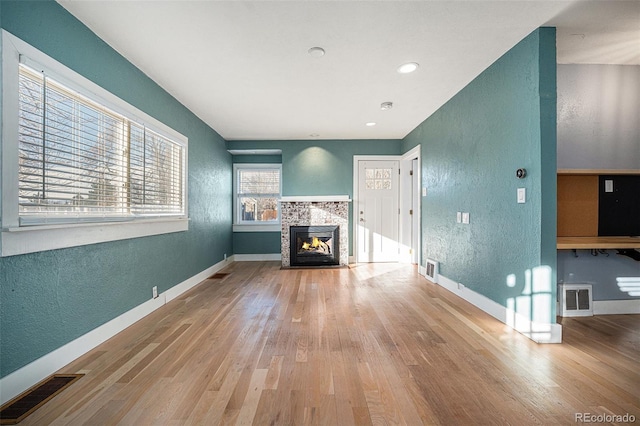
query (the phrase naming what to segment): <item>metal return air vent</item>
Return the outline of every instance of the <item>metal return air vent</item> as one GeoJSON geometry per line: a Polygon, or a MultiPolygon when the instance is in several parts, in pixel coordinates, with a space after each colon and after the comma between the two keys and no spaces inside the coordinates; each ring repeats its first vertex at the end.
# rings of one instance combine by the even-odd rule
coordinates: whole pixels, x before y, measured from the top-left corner
{"type": "Polygon", "coordinates": [[[559,315],[563,317],[592,316],[593,314],[592,289],[592,284],[559,284],[558,289],[559,315]]]}
{"type": "Polygon", "coordinates": [[[426,278],[434,283],[437,283],[438,276],[439,270],[439,263],[436,261],[431,259],[427,259],[425,268],[426,270],[425,276],[426,278]]]}
{"type": "Polygon", "coordinates": [[[85,374],[56,374],[51,376],[9,401],[0,408],[0,425],[11,424],[17,424],[62,391],[84,375],[85,374]]]}

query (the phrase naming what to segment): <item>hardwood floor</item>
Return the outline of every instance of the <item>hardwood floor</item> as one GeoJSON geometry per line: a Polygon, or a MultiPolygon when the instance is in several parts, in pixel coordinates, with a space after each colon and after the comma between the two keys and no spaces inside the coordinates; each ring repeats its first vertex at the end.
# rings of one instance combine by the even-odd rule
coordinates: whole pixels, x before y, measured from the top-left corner
{"type": "Polygon", "coordinates": [[[321,425],[376,424],[479,425],[575,424],[576,413],[631,415],[640,423],[640,315],[604,316],[563,320],[564,344],[538,345],[443,289],[419,276],[414,266],[391,264],[361,264],[348,269],[280,270],[278,262],[245,262],[232,264],[224,272],[231,273],[224,278],[206,281],[61,370],[65,373],[83,373],[87,375],[23,421],[24,425],[63,424],[184,425],[188,424],[321,425]]]}

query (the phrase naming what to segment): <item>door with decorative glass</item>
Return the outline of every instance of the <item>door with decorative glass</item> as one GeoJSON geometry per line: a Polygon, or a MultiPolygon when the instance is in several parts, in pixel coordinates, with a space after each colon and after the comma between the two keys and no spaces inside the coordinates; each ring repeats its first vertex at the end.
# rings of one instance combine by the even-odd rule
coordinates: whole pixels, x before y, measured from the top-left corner
{"type": "Polygon", "coordinates": [[[398,261],[399,257],[399,161],[395,160],[359,160],[358,165],[358,191],[355,209],[357,209],[357,262],[393,262],[398,261]]]}

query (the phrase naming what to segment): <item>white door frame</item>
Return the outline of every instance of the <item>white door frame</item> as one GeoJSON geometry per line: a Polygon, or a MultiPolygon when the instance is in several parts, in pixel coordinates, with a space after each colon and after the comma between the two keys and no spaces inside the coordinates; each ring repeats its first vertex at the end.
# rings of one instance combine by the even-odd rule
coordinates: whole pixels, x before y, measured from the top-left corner
{"type": "MultiPolygon", "coordinates": [[[[378,160],[387,161],[399,161],[400,175],[408,174],[411,166],[411,162],[414,158],[418,158],[417,182],[421,182],[420,172],[421,166],[420,145],[418,145],[403,155],[353,155],[353,200],[352,204],[353,244],[353,260],[357,262],[358,244],[358,226],[359,182],[359,161],[374,161],[378,160]]],[[[420,212],[420,188],[415,194],[414,209],[414,215],[417,215],[418,220],[417,225],[419,230],[421,229],[420,212]]],[[[407,191],[401,178],[400,182],[399,201],[399,206],[404,205],[403,200],[407,197],[411,198],[411,190],[407,191]]],[[[412,247],[418,265],[420,261],[420,238],[417,238],[412,247]]],[[[407,226],[411,227],[411,223],[403,224],[402,215],[399,221],[399,244],[410,244],[412,242],[402,241],[402,228],[407,226]]]]}
{"type": "Polygon", "coordinates": [[[420,265],[421,247],[421,195],[422,191],[421,184],[421,145],[419,144],[401,156],[400,167],[401,178],[400,181],[400,208],[406,212],[406,208],[413,209],[413,215],[401,214],[400,219],[400,244],[404,247],[410,247],[412,251],[411,256],[408,256],[404,253],[401,254],[401,261],[420,265]],[[417,166],[413,171],[413,177],[409,172],[412,167],[412,160],[417,158],[417,166]],[[406,230],[413,230],[413,232],[403,232],[406,230]],[[413,189],[412,192],[413,183],[417,183],[413,189]]]}

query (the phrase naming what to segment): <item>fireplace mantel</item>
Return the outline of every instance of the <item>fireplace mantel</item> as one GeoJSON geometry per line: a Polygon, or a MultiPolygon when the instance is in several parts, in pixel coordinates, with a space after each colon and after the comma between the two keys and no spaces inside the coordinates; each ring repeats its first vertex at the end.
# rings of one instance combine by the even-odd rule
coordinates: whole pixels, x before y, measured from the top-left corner
{"type": "Polygon", "coordinates": [[[285,196],[281,197],[280,201],[283,202],[352,202],[348,195],[322,195],[320,196],[285,196]]]}
{"type": "Polygon", "coordinates": [[[323,195],[321,196],[294,196],[282,197],[280,201],[281,213],[281,244],[282,266],[286,268],[291,266],[290,257],[290,226],[319,226],[330,225],[339,227],[339,263],[342,267],[348,264],[349,239],[348,241],[349,205],[350,199],[348,195],[323,195]]]}

